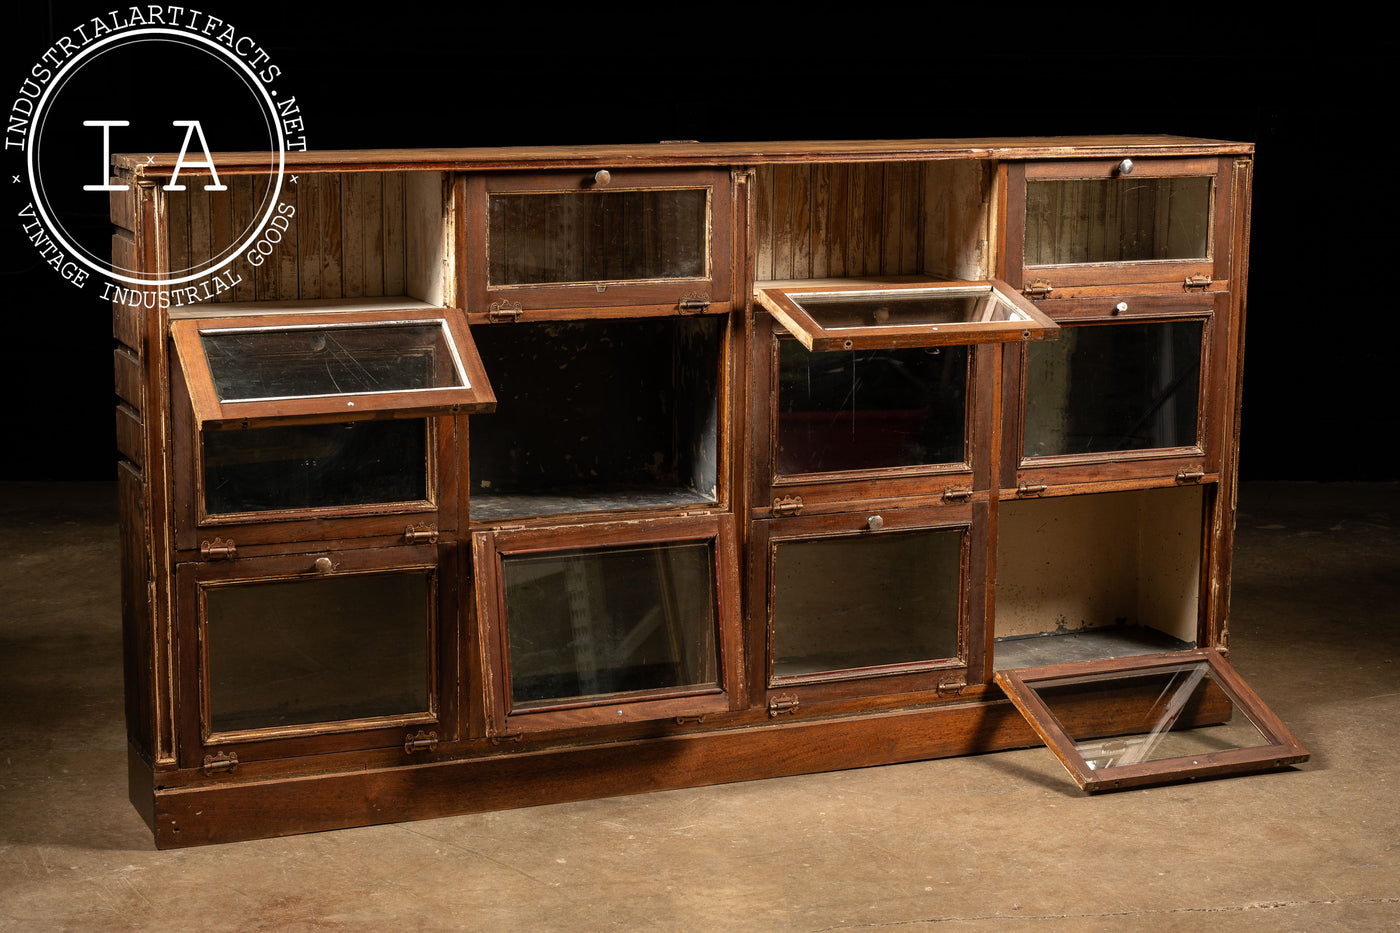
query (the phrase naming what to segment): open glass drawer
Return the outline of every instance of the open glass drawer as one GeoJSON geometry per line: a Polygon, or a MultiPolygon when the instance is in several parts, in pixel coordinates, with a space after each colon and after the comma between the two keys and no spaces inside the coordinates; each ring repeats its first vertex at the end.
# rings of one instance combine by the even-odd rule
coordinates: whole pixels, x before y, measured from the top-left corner
{"type": "Polygon", "coordinates": [[[448,308],[391,311],[188,319],[172,322],[172,335],[199,429],[417,416],[493,410],[495,401],[461,311],[448,308]]]}
{"type": "Polygon", "coordinates": [[[757,298],[808,350],[817,351],[902,347],[922,347],[995,342],[1054,339],[1059,327],[1036,307],[1004,283],[994,280],[979,282],[948,282],[929,284],[850,285],[804,285],[759,287],[757,298]]]}

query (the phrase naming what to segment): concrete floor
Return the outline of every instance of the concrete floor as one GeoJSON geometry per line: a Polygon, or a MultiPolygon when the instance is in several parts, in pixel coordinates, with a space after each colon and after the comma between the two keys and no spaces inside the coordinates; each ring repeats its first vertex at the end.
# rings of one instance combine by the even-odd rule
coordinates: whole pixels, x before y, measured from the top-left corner
{"type": "Polygon", "coordinates": [[[1312,761],[1287,772],[1092,797],[1081,794],[1045,748],[169,852],[154,851],[149,832],[126,800],[114,496],[112,485],[8,485],[0,494],[0,931],[348,931],[481,930],[812,931],[879,929],[961,931],[1375,930],[1400,928],[1400,524],[1400,485],[1247,484],[1242,490],[1232,628],[1234,663],[1312,752],[1312,761]]]}

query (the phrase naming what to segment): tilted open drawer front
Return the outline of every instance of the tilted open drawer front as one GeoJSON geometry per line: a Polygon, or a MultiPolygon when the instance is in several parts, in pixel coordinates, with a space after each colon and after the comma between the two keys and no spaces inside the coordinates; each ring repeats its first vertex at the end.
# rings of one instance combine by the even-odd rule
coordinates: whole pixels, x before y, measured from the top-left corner
{"type": "Polygon", "coordinates": [[[454,308],[441,309],[189,319],[172,322],[172,336],[200,428],[336,421],[494,410],[495,400],[462,313],[454,308]]]}
{"type": "Polygon", "coordinates": [[[1079,784],[1087,791],[1115,790],[1258,771],[1306,761],[1310,754],[1216,650],[1204,650],[1082,662],[997,672],[997,682],[1079,784]]]}
{"type": "Polygon", "coordinates": [[[757,288],[758,301],[811,351],[897,347],[926,347],[946,345],[1052,339],[1058,336],[1058,325],[1005,283],[994,280],[979,282],[950,282],[927,284],[784,286],[770,286],[757,288]]]}

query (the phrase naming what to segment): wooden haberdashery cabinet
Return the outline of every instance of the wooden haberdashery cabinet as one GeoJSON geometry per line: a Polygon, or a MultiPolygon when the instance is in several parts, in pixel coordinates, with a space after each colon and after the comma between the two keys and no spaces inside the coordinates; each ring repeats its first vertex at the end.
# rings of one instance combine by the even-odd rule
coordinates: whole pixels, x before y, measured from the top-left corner
{"type": "MultiPolygon", "coordinates": [[[[1172,136],[296,153],[279,200],[290,222],[269,261],[232,266],[238,283],[204,304],[152,301],[114,304],[130,793],[161,846],[188,845],[1046,744],[1091,791],[1284,766],[1307,754],[1226,662],[1252,146],[1172,136]]],[[[116,157],[115,248],[126,267],[157,275],[224,246],[239,200],[269,189],[265,165],[215,156],[226,191],[164,190],[176,159],[116,157]]]]}

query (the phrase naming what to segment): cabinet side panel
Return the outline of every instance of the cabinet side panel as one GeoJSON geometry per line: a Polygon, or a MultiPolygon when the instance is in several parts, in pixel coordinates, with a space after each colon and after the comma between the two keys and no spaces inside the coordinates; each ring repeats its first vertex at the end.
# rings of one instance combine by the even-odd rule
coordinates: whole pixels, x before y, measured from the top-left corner
{"type": "Polygon", "coordinates": [[[118,492],[121,556],[120,566],[125,688],[125,712],[129,742],[149,764],[154,758],[154,707],[151,686],[154,680],[155,660],[151,612],[152,602],[149,574],[150,564],[146,529],[145,489],[137,470],[131,463],[123,462],[118,465],[118,492]]]}

